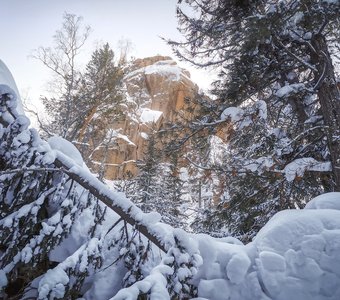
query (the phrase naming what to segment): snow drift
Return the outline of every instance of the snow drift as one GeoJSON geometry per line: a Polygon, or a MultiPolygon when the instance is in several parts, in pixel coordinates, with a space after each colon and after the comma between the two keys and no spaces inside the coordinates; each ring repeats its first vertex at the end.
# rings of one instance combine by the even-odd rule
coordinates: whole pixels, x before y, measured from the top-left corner
{"type": "MultiPolygon", "coordinates": [[[[1,101],[1,123],[16,129],[12,134],[18,134],[11,140],[13,148],[28,151],[27,145],[30,141],[37,153],[41,153],[42,162],[49,166],[57,158],[63,158],[71,167],[66,174],[71,176],[73,172],[87,183],[87,188],[78,183],[76,187],[80,195],[79,202],[88,192],[88,186],[99,187],[104,195],[112,200],[113,204],[121,208],[137,225],[141,225],[164,246],[165,254],[154,246],[150,248],[153,253],[143,266],[142,275],[127,285],[123,285],[123,280],[130,271],[123,264],[126,253],[134,252],[148,242],[145,237],[124,245],[120,243],[112,244],[113,236],[118,232],[111,232],[112,226],[120,218],[113,212],[108,212],[103,223],[97,227],[92,236],[86,235],[86,230],[94,220],[90,210],[94,207],[89,205],[76,215],[77,219],[63,218],[64,226],[71,229],[67,237],[51,250],[50,255],[58,264],[32,281],[31,286],[35,288],[29,296],[38,299],[62,299],[73,280],[66,270],[77,265],[81,275],[86,277],[82,291],[82,299],[136,299],[141,294],[147,294],[150,299],[171,299],[175,294],[178,299],[238,300],[257,299],[297,300],[306,299],[340,299],[340,193],[328,193],[315,198],[307,204],[306,209],[298,210],[288,210],[277,213],[260,231],[251,244],[244,245],[237,239],[230,237],[217,239],[203,234],[191,234],[160,223],[157,215],[145,214],[122,195],[106,188],[86,169],[76,149],[68,145],[66,151],[60,152],[53,141],[61,142],[58,138],[54,138],[47,143],[40,140],[35,131],[28,129],[28,120],[15,112],[16,98],[13,92],[15,86],[7,87],[10,82],[6,81],[0,88],[1,94],[6,101],[1,101]],[[88,260],[91,256],[103,258],[103,263],[96,268],[89,267],[88,260]]],[[[38,239],[25,246],[15,257],[15,261],[2,265],[0,272],[0,287],[4,288],[8,283],[8,274],[18,263],[25,264],[35,258],[34,242],[39,243],[38,239]]],[[[33,200],[34,205],[29,204],[0,219],[0,226],[8,228],[17,222],[21,216],[31,213],[40,200],[33,200]]],[[[56,226],[60,218],[58,207],[54,207],[54,214],[42,223],[41,235],[47,236],[63,229],[56,226]]],[[[9,78],[8,70],[2,65],[2,78],[9,78]]],[[[4,127],[0,127],[0,137],[11,132],[4,127]]],[[[8,174],[1,173],[0,181],[9,180],[8,174]]],[[[6,155],[19,155],[23,152],[5,151],[6,155]]],[[[66,207],[70,201],[66,198],[60,205],[66,207]]],[[[8,148],[8,143],[1,143],[0,150],[8,148]]],[[[126,231],[133,232],[131,225],[126,231]]],[[[141,259],[137,254],[135,260],[141,259]]]]}
{"type": "Polygon", "coordinates": [[[15,93],[18,100],[17,106],[16,108],[19,114],[24,114],[23,106],[22,105],[19,92],[18,91],[17,86],[13,77],[11,73],[3,61],[0,58],[0,84],[9,86],[15,93]]]}

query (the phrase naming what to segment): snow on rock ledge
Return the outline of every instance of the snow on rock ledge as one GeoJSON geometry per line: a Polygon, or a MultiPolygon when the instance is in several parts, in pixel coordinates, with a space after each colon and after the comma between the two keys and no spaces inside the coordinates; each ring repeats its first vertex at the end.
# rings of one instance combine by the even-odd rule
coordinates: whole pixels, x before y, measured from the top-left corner
{"type": "MultiPolygon", "coordinates": [[[[136,175],[138,172],[136,162],[144,159],[148,143],[146,137],[156,130],[156,131],[169,124],[174,123],[179,119],[184,119],[188,120],[193,119],[198,110],[193,109],[195,104],[189,99],[194,99],[198,91],[198,87],[190,78],[190,73],[186,70],[182,68],[173,60],[169,57],[165,56],[156,56],[140,59],[136,59],[131,65],[128,72],[124,78],[126,102],[125,103],[124,114],[119,122],[114,122],[108,129],[118,132],[127,139],[118,138],[118,136],[113,136],[112,140],[112,144],[105,155],[107,158],[107,162],[105,166],[105,177],[111,180],[124,178],[129,174],[136,175]]],[[[97,147],[91,156],[94,162],[90,167],[97,172],[99,167],[106,147],[97,147]]],[[[169,138],[165,135],[163,138],[165,144],[169,138]]],[[[100,123],[100,117],[95,121],[100,123]]]]}

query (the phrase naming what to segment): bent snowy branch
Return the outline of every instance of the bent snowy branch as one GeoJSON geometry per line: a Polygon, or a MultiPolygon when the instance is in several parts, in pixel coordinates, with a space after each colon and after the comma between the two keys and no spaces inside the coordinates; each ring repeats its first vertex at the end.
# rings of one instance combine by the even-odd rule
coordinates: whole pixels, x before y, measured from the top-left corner
{"type": "MultiPolygon", "coordinates": [[[[80,167],[74,165],[71,160],[61,153],[57,153],[57,158],[54,163],[56,167],[60,168],[63,171],[72,179],[96,197],[100,201],[119,215],[122,219],[135,228],[160,249],[166,253],[166,243],[159,238],[143,221],[144,213],[137,207],[131,203],[128,199],[124,199],[113,192],[91,174],[80,167]]],[[[151,225],[155,227],[155,224],[151,225]]]]}

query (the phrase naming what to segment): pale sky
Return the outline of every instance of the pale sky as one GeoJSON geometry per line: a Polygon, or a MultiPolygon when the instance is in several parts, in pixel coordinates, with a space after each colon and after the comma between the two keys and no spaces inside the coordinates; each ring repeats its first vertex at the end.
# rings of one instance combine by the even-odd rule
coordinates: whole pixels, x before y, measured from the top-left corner
{"type": "MultiPolygon", "coordinates": [[[[119,40],[123,38],[130,40],[133,45],[132,55],[137,58],[152,56],[159,54],[175,57],[172,53],[170,48],[160,37],[179,39],[180,35],[177,30],[176,9],[176,0],[0,0],[0,27],[1,34],[0,59],[4,61],[13,74],[19,90],[23,97],[36,98],[40,95],[46,93],[46,83],[50,78],[50,74],[40,62],[29,57],[33,50],[41,46],[47,47],[53,45],[52,37],[56,30],[60,28],[63,21],[62,17],[64,12],[72,13],[84,17],[84,23],[91,26],[92,32],[84,48],[84,55],[89,57],[97,44],[107,42],[115,49],[119,40]]],[[[197,71],[187,64],[180,63],[180,66],[187,68],[192,74],[192,78],[201,88],[206,89],[209,83],[204,71],[197,71]]],[[[88,60],[84,60],[84,66],[88,60]]]]}

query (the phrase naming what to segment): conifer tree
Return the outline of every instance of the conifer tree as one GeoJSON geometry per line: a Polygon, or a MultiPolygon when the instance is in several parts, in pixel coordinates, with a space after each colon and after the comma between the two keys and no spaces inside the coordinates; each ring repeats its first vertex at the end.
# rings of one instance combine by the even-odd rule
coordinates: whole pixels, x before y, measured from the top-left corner
{"type": "MultiPolygon", "coordinates": [[[[94,51],[90,60],[82,77],[82,81],[77,92],[77,103],[82,109],[79,113],[70,137],[71,139],[76,141],[78,148],[86,159],[87,163],[91,166],[91,156],[96,149],[103,148],[107,148],[116,142],[111,127],[123,118],[123,108],[122,104],[124,100],[123,89],[124,64],[117,63],[113,51],[107,43],[94,51]]],[[[103,151],[104,153],[102,158],[97,158],[98,162],[105,168],[107,151],[103,151]]]]}
{"type": "Polygon", "coordinates": [[[164,222],[165,222],[175,227],[186,228],[185,211],[184,206],[182,206],[184,203],[183,199],[184,189],[184,182],[181,178],[181,172],[179,168],[178,161],[178,153],[174,152],[166,156],[169,161],[164,164],[164,168],[161,182],[160,183],[160,194],[158,197],[160,203],[163,207],[161,208],[161,212],[164,222]]]}
{"type": "Polygon", "coordinates": [[[57,134],[73,142],[77,142],[84,157],[88,157],[93,150],[83,146],[91,140],[92,148],[99,146],[106,138],[108,125],[118,120],[121,115],[121,104],[123,99],[122,86],[122,79],[124,75],[124,66],[127,62],[125,58],[118,61],[108,43],[97,49],[93,52],[84,72],[81,71],[78,64],[79,54],[90,33],[90,27],[84,26],[82,18],[72,14],[65,13],[62,27],[54,36],[55,48],[41,47],[36,50],[34,57],[42,62],[45,66],[51,70],[54,76],[54,82],[51,89],[52,96],[41,98],[49,119],[41,123],[40,126],[47,136],[57,134]],[[94,122],[95,117],[100,118],[101,122],[94,122]]]}
{"type": "MultiPolygon", "coordinates": [[[[300,206],[311,197],[323,191],[340,190],[339,160],[340,97],[333,66],[331,49],[337,44],[340,5],[339,1],[201,1],[185,1],[196,13],[186,14],[179,4],[178,15],[181,29],[186,39],[184,42],[171,42],[180,57],[200,66],[215,66],[220,72],[220,78],[215,84],[214,92],[222,104],[220,108],[221,117],[211,121],[210,125],[224,123],[233,124],[233,133],[230,137],[228,148],[224,155],[224,164],[210,167],[225,174],[227,179],[229,199],[219,207],[217,213],[223,213],[233,231],[247,239],[255,233],[273,213],[281,209],[300,206]]],[[[202,126],[208,126],[202,122],[202,126]]]]}
{"type": "MultiPolygon", "coordinates": [[[[79,91],[79,104],[84,110],[85,117],[80,115],[79,119],[85,119],[85,121],[79,122],[80,129],[76,133],[78,142],[82,142],[85,137],[88,128],[96,113],[101,119],[103,124],[113,123],[121,117],[122,111],[121,104],[123,100],[122,85],[122,79],[124,75],[123,69],[124,65],[118,65],[115,60],[115,56],[113,51],[110,47],[108,43],[106,43],[100,48],[94,51],[83,75],[82,86],[79,91]]],[[[91,131],[96,130],[92,128],[91,131]]]]}
{"type": "Polygon", "coordinates": [[[184,191],[183,187],[184,182],[181,178],[180,170],[178,164],[178,153],[176,152],[163,154],[164,149],[159,149],[159,133],[155,131],[148,135],[148,143],[144,155],[143,160],[137,163],[138,169],[138,175],[134,178],[130,178],[125,184],[124,190],[134,203],[135,203],[145,212],[158,212],[162,217],[162,221],[173,226],[183,228],[186,226],[185,213],[181,207],[184,203],[182,198],[184,191]]]}
{"type": "Polygon", "coordinates": [[[161,157],[160,153],[156,147],[156,132],[151,132],[148,136],[147,145],[146,150],[144,154],[143,160],[138,162],[137,165],[139,172],[136,178],[133,179],[130,188],[127,192],[127,194],[144,212],[157,211],[157,203],[160,187],[159,183],[160,177],[160,161],[161,157]]]}
{"type": "Polygon", "coordinates": [[[51,153],[51,149],[47,143],[41,140],[34,129],[28,129],[29,121],[25,116],[17,114],[15,110],[15,94],[11,91],[4,91],[0,88],[0,96],[1,110],[6,113],[9,118],[4,115],[0,117],[1,127],[1,135],[0,152],[1,156],[0,221],[1,254],[0,271],[0,297],[20,299],[31,298],[40,299],[55,298],[73,299],[78,297],[84,280],[90,269],[96,268],[101,265],[101,256],[99,250],[98,238],[94,238],[96,226],[100,226],[104,214],[102,209],[91,195],[83,190],[62,172],[58,171],[53,164],[55,158],[51,153]],[[53,251],[58,251],[58,247],[67,247],[63,242],[70,235],[76,221],[85,213],[90,222],[82,228],[88,233],[86,238],[79,237],[77,242],[73,241],[72,248],[77,251],[73,253],[66,252],[53,255],[53,251]],[[40,277],[40,285],[38,289],[34,281],[40,277]],[[81,267],[81,259],[88,262],[81,267]],[[53,277],[58,279],[53,281],[53,277]]]}

